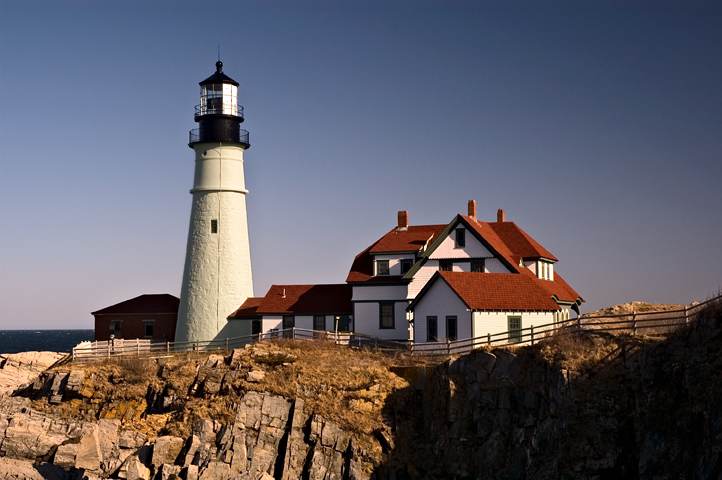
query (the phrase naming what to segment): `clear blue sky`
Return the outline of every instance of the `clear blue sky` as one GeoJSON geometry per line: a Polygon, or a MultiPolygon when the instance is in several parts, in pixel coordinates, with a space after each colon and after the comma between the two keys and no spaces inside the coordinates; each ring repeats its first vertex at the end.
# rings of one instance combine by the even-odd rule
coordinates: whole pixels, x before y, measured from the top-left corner
{"type": "Polygon", "coordinates": [[[274,1],[268,2],[2,1],[0,8],[0,328],[93,328],[90,312],[144,293],[179,293],[190,214],[194,154],[186,145],[201,81],[213,73],[219,44],[225,73],[239,82],[251,144],[245,158],[255,295],[263,295],[272,283],[343,283],[354,256],[395,225],[397,210],[409,210],[411,224],[446,223],[476,198],[481,220],[494,221],[497,207],[560,259],[556,269],[587,300],[583,312],[627,301],[683,303],[704,299],[722,286],[722,2],[548,2],[274,1]]]}

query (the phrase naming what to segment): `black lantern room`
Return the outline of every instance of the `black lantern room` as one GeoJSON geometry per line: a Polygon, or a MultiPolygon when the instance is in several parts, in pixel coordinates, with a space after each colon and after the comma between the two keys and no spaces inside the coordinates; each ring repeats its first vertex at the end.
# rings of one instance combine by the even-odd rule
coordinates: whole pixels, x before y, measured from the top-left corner
{"type": "Polygon", "coordinates": [[[222,72],[223,63],[219,60],[216,64],[216,73],[201,82],[200,104],[195,107],[195,121],[199,123],[199,128],[190,131],[189,146],[193,147],[194,143],[205,142],[236,144],[245,149],[250,148],[248,131],[240,129],[240,123],[244,122],[243,107],[238,105],[238,83],[222,72]]]}

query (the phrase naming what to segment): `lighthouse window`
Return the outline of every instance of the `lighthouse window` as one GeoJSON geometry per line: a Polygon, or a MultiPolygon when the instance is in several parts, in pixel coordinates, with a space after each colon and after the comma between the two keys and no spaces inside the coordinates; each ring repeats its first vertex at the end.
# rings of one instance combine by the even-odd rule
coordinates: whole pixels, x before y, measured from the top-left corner
{"type": "Polygon", "coordinates": [[[214,234],[218,232],[218,222],[216,219],[212,219],[211,222],[211,233],[213,233],[214,234]]]}

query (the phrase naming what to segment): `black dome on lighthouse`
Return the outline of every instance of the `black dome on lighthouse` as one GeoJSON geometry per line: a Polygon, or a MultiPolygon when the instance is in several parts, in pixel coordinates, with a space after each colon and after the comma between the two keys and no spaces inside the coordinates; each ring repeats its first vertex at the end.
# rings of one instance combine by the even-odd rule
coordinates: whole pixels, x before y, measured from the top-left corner
{"type": "Polygon", "coordinates": [[[198,84],[202,86],[209,84],[220,84],[222,83],[227,84],[231,84],[235,86],[239,86],[239,83],[235,81],[223,73],[222,70],[223,63],[220,61],[216,61],[216,72],[212,75],[198,84]]]}

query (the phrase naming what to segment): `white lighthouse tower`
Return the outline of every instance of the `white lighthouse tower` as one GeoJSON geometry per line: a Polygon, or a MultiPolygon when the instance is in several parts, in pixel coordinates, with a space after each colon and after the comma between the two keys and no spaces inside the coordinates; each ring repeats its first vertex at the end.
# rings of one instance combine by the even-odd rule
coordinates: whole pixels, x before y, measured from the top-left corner
{"type": "Polygon", "coordinates": [[[190,131],[189,146],[195,150],[195,172],[192,193],[193,200],[175,339],[178,342],[205,341],[219,338],[229,316],[253,293],[249,238],[247,221],[243,153],[249,147],[248,132],[239,128],[243,119],[243,108],[238,103],[238,83],[222,73],[222,62],[218,61],[213,75],[201,82],[200,104],[196,106],[195,121],[199,123],[199,128],[190,131]]]}

